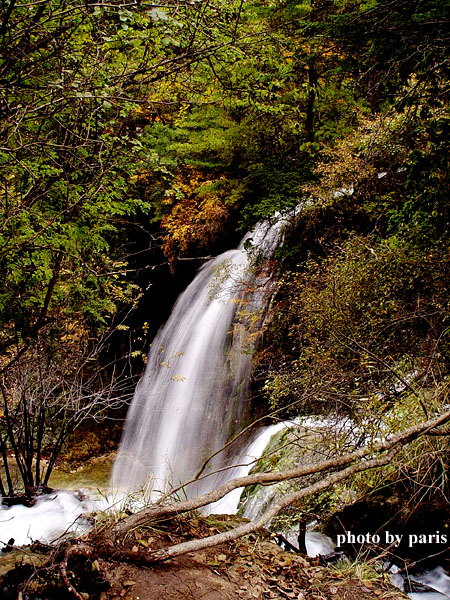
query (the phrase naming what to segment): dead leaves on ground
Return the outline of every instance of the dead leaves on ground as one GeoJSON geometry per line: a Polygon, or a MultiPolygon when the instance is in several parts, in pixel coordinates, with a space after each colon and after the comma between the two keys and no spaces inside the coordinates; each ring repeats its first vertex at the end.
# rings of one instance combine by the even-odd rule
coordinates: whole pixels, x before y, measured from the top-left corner
{"type": "Polygon", "coordinates": [[[261,542],[255,535],[245,543],[239,542],[216,553],[208,563],[209,566],[214,568],[214,572],[231,580],[241,584],[237,591],[238,596],[244,600],[262,599],[267,600],[276,599],[311,600],[315,597],[308,594],[308,577],[307,572],[311,567],[310,562],[301,556],[282,552],[276,545],[268,542],[261,542]]]}

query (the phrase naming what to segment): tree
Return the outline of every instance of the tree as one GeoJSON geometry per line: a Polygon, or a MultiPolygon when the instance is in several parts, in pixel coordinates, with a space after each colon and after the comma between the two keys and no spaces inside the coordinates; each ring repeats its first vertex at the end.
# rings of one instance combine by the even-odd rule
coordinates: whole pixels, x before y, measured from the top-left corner
{"type": "Polygon", "coordinates": [[[1,193],[0,218],[0,370],[3,409],[1,447],[7,482],[0,490],[1,494],[15,490],[6,455],[12,451],[26,491],[47,481],[56,456],[70,429],[95,411],[116,405],[125,392],[112,367],[106,373],[94,373],[93,362],[105,360],[104,337],[138,301],[142,292],[127,271],[130,223],[150,220],[161,208],[140,195],[140,183],[148,172],[166,172],[157,151],[141,137],[142,124],[151,125],[162,113],[171,89],[177,89],[176,111],[185,99],[180,90],[191,83],[194,88],[196,66],[221,49],[234,46],[241,13],[228,6],[180,2],[158,6],[146,1],[132,6],[116,0],[106,4],[76,0],[34,3],[12,0],[3,2],[0,29],[1,193]],[[50,432],[54,437],[46,474],[42,474],[42,454],[49,445],[50,432]]]}
{"type": "Polygon", "coordinates": [[[85,332],[80,330],[78,324],[73,323],[72,333],[64,336],[63,345],[55,344],[50,348],[45,346],[45,339],[41,337],[7,369],[0,379],[0,461],[2,465],[2,474],[0,478],[0,495],[11,497],[23,492],[28,500],[38,493],[47,490],[51,474],[63,445],[69,436],[85,421],[106,421],[129,401],[134,381],[124,376],[126,361],[115,360],[114,366],[106,364],[98,358],[103,356],[110,336],[105,334],[92,345],[85,332]]]}
{"type": "MultiPolygon", "coordinates": [[[[411,3],[406,0],[388,0],[364,1],[345,0],[337,3],[340,9],[332,23],[332,34],[337,43],[347,56],[348,64],[358,77],[362,92],[368,98],[372,112],[377,112],[392,101],[397,93],[413,74],[416,78],[417,92],[425,90],[430,87],[436,90],[440,85],[440,80],[448,78],[448,49],[449,45],[448,22],[449,1],[429,0],[411,3]]],[[[409,93],[400,100],[408,105],[413,97],[409,93]]]]}

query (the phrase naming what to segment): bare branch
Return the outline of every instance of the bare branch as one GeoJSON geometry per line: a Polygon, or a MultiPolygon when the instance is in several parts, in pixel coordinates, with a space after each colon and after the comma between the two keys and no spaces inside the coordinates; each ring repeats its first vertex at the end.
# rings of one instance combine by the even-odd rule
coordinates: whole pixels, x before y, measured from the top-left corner
{"type": "MultiPolygon", "coordinates": [[[[241,487],[257,484],[270,484],[324,472],[344,467],[344,471],[340,471],[315,484],[290,496],[291,500],[281,506],[278,510],[307,495],[314,493],[348,477],[354,473],[386,464],[391,460],[390,451],[397,452],[399,448],[450,420],[450,411],[439,416],[406,429],[381,442],[366,446],[348,454],[310,465],[285,471],[270,473],[266,472],[253,474],[243,477],[235,478],[213,491],[189,500],[164,506],[150,506],[128,517],[113,527],[109,535],[112,539],[116,539],[135,527],[142,525],[155,518],[177,514],[200,508],[221,499],[232,490],[241,487]],[[387,452],[390,458],[370,458],[373,454],[387,452]],[[356,461],[355,465],[347,466],[356,461]]],[[[258,520],[256,528],[261,527],[263,523],[258,520]]],[[[244,531],[243,536],[248,532],[244,531]]]]}

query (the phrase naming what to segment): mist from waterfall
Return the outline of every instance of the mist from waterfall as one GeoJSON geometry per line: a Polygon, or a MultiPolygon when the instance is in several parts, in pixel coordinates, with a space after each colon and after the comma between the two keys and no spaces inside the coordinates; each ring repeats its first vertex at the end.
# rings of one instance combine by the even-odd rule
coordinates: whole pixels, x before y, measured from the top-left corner
{"type": "MultiPolygon", "coordinates": [[[[242,422],[248,417],[248,390],[251,367],[253,343],[245,322],[261,319],[270,296],[268,292],[270,275],[256,275],[246,249],[249,244],[262,258],[270,258],[279,243],[286,220],[278,217],[273,224],[262,222],[246,235],[237,249],[226,252],[204,264],[193,281],[179,297],[167,322],[156,335],[149,353],[146,370],[137,387],[127,418],[118,454],[111,477],[111,489],[129,492],[142,492],[153,498],[194,477],[205,461],[243,427],[242,422]]],[[[232,469],[206,477],[182,492],[190,496],[213,489],[234,474],[232,469]]],[[[240,449],[233,446],[209,462],[206,473],[229,466],[240,449]]]]}

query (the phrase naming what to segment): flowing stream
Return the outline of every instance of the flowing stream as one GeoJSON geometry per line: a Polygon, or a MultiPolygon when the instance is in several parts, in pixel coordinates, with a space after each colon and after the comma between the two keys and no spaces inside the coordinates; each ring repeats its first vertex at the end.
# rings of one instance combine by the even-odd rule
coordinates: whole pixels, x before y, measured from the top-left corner
{"type": "MultiPolygon", "coordinates": [[[[411,592],[407,595],[413,600],[442,600],[446,598],[450,598],[450,578],[443,568],[439,566],[431,570],[427,570],[409,575],[408,579],[412,582],[424,584],[430,588],[431,591],[411,592]]],[[[405,590],[405,579],[393,570],[391,577],[392,583],[401,590],[405,590]]]]}
{"type": "Polygon", "coordinates": [[[44,543],[53,543],[66,533],[80,535],[91,527],[89,520],[84,516],[95,510],[96,504],[92,498],[79,492],[75,493],[63,490],[59,490],[52,493],[39,497],[34,506],[30,507],[19,505],[9,507],[0,505],[0,548],[6,547],[9,540],[14,540],[13,546],[29,545],[38,540],[44,543]]]}

